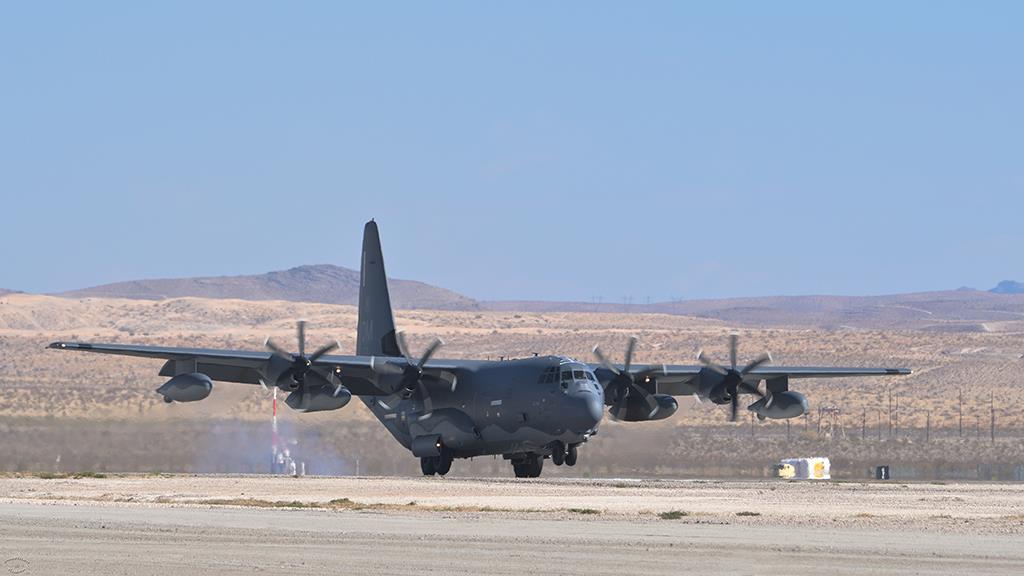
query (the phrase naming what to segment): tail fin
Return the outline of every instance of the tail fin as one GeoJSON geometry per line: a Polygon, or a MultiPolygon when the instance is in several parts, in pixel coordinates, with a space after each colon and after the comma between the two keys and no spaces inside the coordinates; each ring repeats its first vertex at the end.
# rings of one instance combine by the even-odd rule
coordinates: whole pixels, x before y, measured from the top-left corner
{"type": "Polygon", "coordinates": [[[364,227],[360,281],[357,338],[356,351],[357,355],[396,356],[402,355],[397,342],[394,322],[377,225],[372,219],[364,227]]]}

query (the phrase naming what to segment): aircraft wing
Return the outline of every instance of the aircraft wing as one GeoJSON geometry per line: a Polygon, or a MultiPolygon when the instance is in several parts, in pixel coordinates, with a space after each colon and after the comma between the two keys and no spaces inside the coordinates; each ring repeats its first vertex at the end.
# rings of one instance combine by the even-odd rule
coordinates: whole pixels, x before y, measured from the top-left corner
{"type": "MultiPolygon", "coordinates": [[[[268,371],[271,362],[275,355],[269,351],[228,350],[119,344],[65,342],[53,342],[47,348],[62,350],[75,350],[97,353],[167,360],[159,374],[170,377],[178,373],[177,367],[179,362],[194,362],[188,370],[205,374],[215,381],[258,384],[268,371]]],[[[379,379],[373,365],[388,364],[398,367],[404,366],[406,361],[402,358],[361,356],[324,355],[311,365],[323,374],[333,373],[353,395],[387,395],[392,391],[376,386],[379,379]]],[[[461,366],[460,362],[439,360],[432,361],[425,371],[437,375],[443,372],[456,372],[461,366]]],[[[267,381],[268,387],[274,383],[267,381]]]]}
{"type": "MultiPolygon", "coordinates": [[[[749,372],[744,380],[750,383],[781,378],[827,378],[850,377],[891,376],[908,375],[913,372],[905,368],[867,367],[790,367],[766,366],[757,368],[749,372]]],[[[652,392],[679,396],[690,395],[697,393],[701,375],[717,376],[707,368],[700,365],[642,365],[634,364],[630,370],[636,373],[648,373],[652,375],[652,382],[639,384],[652,392]]],[[[600,364],[590,365],[602,382],[611,381],[612,374],[600,364]]],[[[615,365],[616,369],[623,370],[622,365],[615,365]]]]}

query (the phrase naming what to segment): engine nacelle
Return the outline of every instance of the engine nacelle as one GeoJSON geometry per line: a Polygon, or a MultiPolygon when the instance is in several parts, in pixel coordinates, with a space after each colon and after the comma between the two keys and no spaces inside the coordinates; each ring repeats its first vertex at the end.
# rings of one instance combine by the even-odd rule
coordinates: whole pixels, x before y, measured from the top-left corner
{"type": "Polygon", "coordinates": [[[204,373],[195,372],[176,375],[156,390],[160,394],[164,397],[164,401],[168,403],[175,402],[190,402],[202,400],[209,396],[212,390],[213,384],[210,378],[204,373]]]}
{"type": "Polygon", "coordinates": [[[782,419],[796,418],[808,412],[808,403],[803,394],[792,391],[783,391],[771,394],[751,404],[748,409],[756,413],[759,418],[782,419]]]}
{"type": "Polygon", "coordinates": [[[724,376],[709,369],[705,368],[700,372],[697,394],[700,398],[706,399],[717,405],[729,404],[731,400],[724,383],[724,376]]]}
{"type": "Polygon", "coordinates": [[[652,417],[650,414],[651,410],[644,398],[637,394],[631,394],[626,400],[625,408],[619,415],[619,420],[634,422],[659,420],[667,418],[673,415],[678,410],[678,403],[676,399],[670,395],[660,394],[655,394],[654,397],[658,404],[658,408],[652,417]]]}
{"type": "Polygon", "coordinates": [[[284,402],[291,408],[300,412],[312,412],[334,410],[342,408],[351,400],[352,394],[347,388],[343,387],[338,388],[328,385],[315,386],[307,385],[289,394],[284,402]]]}

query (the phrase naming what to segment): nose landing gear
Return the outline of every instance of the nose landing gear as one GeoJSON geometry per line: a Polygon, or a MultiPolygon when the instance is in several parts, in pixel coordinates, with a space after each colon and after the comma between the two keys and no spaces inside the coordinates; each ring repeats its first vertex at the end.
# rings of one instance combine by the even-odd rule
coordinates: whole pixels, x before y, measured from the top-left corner
{"type": "Polygon", "coordinates": [[[565,444],[560,441],[554,441],[551,446],[552,450],[551,457],[552,462],[557,466],[561,466],[564,462],[565,464],[566,448],[565,444]]]}
{"type": "Polygon", "coordinates": [[[571,444],[565,456],[565,464],[568,466],[574,466],[577,461],[577,450],[578,444],[571,444]]]}
{"type": "Polygon", "coordinates": [[[577,459],[577,450],[578,444],[572,444],[567,447],[562,441],[554,441],[551,446],[551,460],[556,466],[560,466],[564,464],[570,466],[575,466],[577,459]]]}

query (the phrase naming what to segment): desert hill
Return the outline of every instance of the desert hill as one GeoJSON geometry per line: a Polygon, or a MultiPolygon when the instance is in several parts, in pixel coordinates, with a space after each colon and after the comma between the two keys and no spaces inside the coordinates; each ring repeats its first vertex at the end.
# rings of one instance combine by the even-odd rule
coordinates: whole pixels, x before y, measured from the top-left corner
{"type": "MultiPolygon", "coordinates": [[[[252,275],[167,279],[149,279],[121,282],[65,292],[57,295],[76,298],[92,297],[158,300],[187,297],[260,301],[277,300],[331,304],[357,304],[360,274],[355,270],[333,265],[306,265],[285,270],[252,275]]],[[[470,310],[478,308],[475,301],[452,291],[416,281],[391,279],[389,283],[394,307],[406,309],[470,310]]]]}
{"type": "Polygon", "coordinates": [[[718,320],[734,325],[753,326],[802,326],[835,329],[843,328],[906,329],[952,332],[1018,331],[1024,329],[1024,294],[999,294],[975,290],[958,290],[866,297],[836,296],[784,296],[691,300],[636,305],[605,303],[518,301],[484,302],[482,308],[498,311],[638,313],[670,314],[718,320]]]}
{"type": "Polygon", "coordinates": [[[988,291],[997,294],[1024,294],[1024,283],[1010,280],[1005,280],[998,283],[997,286],[988,291]]]}
{"type": "MultiPolygon", "coordinates": [[[[1024,330],[1024,284],[1005,280],[989,291],[969,289],[874,296],[807,295],[685,300],[644,304],[532,301],[478,301],[453,291],[416,281],[391,279],[390,283],[392,299],[396,308],[465,311],[486,310],[504,312],[567,313],[580,312],[666,314],[716,320],[739,326],[799,326],[832,329],[852,328],[869,329],[908,329],[947,332],[996,332],[1024,330]]],[[[75,298],[91,297],[160,300],[186,297],[256,301],[280,300],[326,304],[357,304],[360,273],[352,269],[331,265],[307,265],[258,275],[135,280],[70,291],[57,295],[75,298]]]]}

